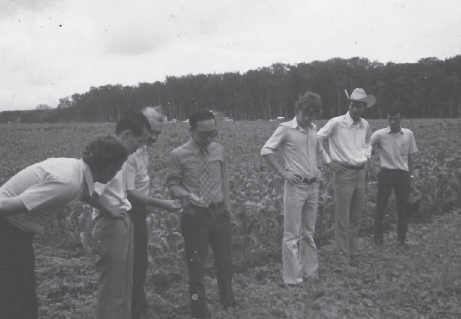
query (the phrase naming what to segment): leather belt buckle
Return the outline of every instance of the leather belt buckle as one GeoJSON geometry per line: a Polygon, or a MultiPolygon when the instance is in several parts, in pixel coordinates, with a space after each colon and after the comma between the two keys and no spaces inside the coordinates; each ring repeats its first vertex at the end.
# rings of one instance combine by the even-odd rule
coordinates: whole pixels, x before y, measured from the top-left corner
{"type": "Polygon", "coordinates": [[[363,164],[359,166],[350,165],[346,164],[341,164],[341,166],[346,168],[350,170],[359,170],[364,169],[364,164],[363,164]]]}
{"type": "Polygon", "coordinates": [[[310,178],[306,178],[299,176],[301,175],[294,175],[298,178],[301,179],[301,182],[306,184],[310,184],[308,185],[315,183],[317,180],[317,178],[315,177],[308,179],[310,178]]]}

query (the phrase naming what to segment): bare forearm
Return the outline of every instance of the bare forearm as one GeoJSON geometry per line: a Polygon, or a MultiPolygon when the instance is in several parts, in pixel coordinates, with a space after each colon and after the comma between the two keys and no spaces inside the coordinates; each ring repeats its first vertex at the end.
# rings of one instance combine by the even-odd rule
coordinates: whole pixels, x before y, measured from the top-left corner
{"type": "Polygon", "coordinates": [[[127,193],[129,197],[134,199],[134,200],[143,204],[147,206],[149,206],[161,208],[165,208],[165,200],[152,197],[144,194],[140,191],[135,189],[131,190],[127,190],[127,193]]]}
{"type": "Polygon", "coordinates": [[[413,155],[409,155],[408,158],[408,163],[409,171],[410,175],[414,175],[414,157],[413,155]]]}
{"type": "Polygon", "coordinates": [[[283,173],[285,170],[285,168],[280,165],[276,158],[274,154],[265,154],[267,155],[263,155],[263,157],[265,160],[273,170],[275,170],[279,175],[283,177],[283,173]]]}
{"type": "Polygon", "coordinates": [[[83,200],[88,204],[102,212],[109,212],[111,211],[111,207],[102,200],[99,195],[95,192],[94,192],[92,197],[85,197],[83,200]]]}

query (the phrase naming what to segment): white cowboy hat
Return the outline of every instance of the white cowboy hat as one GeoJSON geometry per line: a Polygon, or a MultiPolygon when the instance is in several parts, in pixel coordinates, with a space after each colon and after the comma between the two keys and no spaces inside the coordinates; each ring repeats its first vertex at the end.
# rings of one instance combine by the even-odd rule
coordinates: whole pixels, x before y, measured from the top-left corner
{"type": "Polygon", "coordinates": [[[356,88],[349,97],[346,89],[346,96],[347,96],[349,100],[360,102],[365,102],[367,106],[366,105],[367,108],[373,106],[376,102],[376,97],[373,95],[367,95],[365,91],[361,88],[356,88]]]}

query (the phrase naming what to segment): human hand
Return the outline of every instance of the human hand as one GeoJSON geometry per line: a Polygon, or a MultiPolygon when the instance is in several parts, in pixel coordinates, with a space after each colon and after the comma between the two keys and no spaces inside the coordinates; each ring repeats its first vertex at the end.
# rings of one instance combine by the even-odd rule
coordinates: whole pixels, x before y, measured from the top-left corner
{"type": "Polygon", "coordinates": [[[302,182],[302,180],[290,171],[285,171],[283,172],[282,173],[282,177],[289,182],[293,184],[298,184],[302,182]]]}
{"type": "Polygon", "coordinates": [[[126,212],[121,210],[120,207],[124,204],[122,203],[118,204],[113,206],[112,205],[110,210],[106,212],[110,217],[117,218],[123,218],[126,214],[126,212]]]}
{"type": "Polygon", "coordinates": [[[194,205],[197,206],[205,206],[205,203],[202,197],[198,197],[197,195],[190,193],[188,196],[189,201],[194,205]]]}
{"type": "Polygon", "coordinates": [[[339,163],[331,162],[327,164],[328,168],[335,172],[339,174],[345,173],[347,170],[348,169],[344,167],[339,163]]]}
{"type": "Polygon", "coordinates": [[[181,208],[182,210],[182,205],[177,202],[174,200],[163,200],[162,203],[162,208],[169,211],[179,211],[181,208]]]}

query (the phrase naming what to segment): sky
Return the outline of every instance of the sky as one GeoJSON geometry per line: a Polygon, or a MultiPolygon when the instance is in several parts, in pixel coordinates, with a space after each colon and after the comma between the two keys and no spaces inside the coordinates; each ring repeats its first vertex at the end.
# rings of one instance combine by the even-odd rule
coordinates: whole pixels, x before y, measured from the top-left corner
{"type": "Polygon", "coordinates": [[[166,76],[178,76],[203,73],[244,72],[277,63],[307,63],[317,60],[324,61],[334,57],[349,58],[358,56],[381,62],[412,63],[426,57],[448,58],[461,54],[461,1],[455,0],[229,0],[77,0],[0,0],[0,111],[33,109],[41,103],[56,108],[60,98],[86,92],[91,88],[109,84],[136,85],[143,82],[164,81],[166,76]]]}

